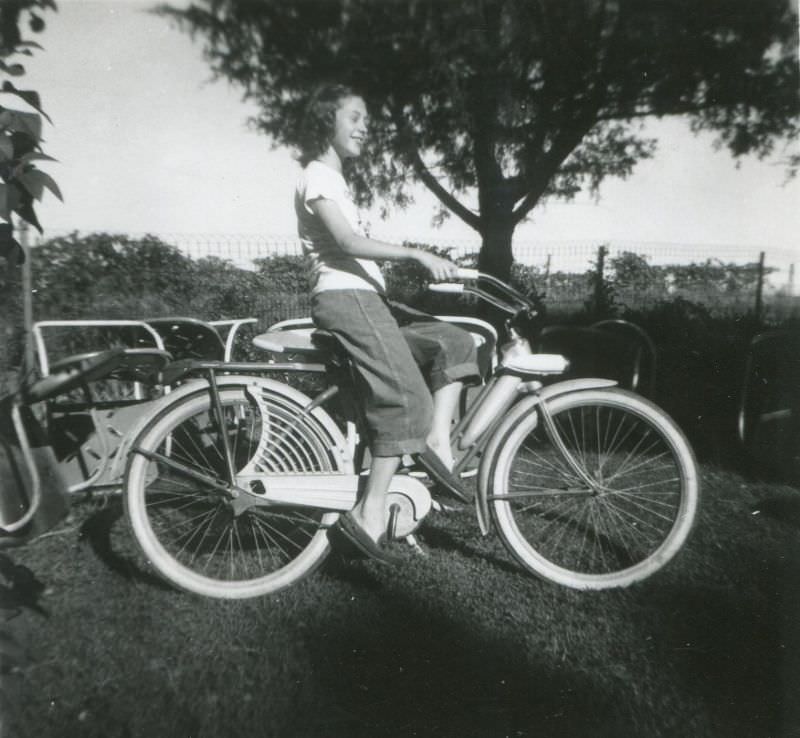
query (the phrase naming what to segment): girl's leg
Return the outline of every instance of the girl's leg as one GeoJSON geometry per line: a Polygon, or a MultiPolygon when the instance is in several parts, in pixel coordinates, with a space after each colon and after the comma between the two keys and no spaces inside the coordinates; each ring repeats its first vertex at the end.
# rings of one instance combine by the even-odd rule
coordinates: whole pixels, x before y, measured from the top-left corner
{"type": "Polygon", "coordinates": [[[462,382],[456,381],[441,387],[433,392],[433,418],[431,430],[427,439],[427,444],[437,455],[450,471],[454,462],[450,440],[452,422],[455,415],[463,386],[462,382]]]}
{"type": "Polygon", "coordinates": [[[465,380],[479,380],[480,374],[477,362],[477,352],[475,342],[470,334],[459,327],[398,303],[392,303],[393,313],[400,323],[403,334],[410,347],[415,359],[427,372],[433,400],[433,415],[431,427],[426,439],[427,445],[439,458],[448,470],[452,470],[454,462],[450,440],[452,422],[456,414],[465,380]]]}
{"type": "Polygon", "coordinates": [[[351,518],[375,541],[387,530],[386,499],[391,480],[398,467],[403,454],[414,454],[424,451],[433,413],[433,402],[424,378],[395,319],[381,296],[365,291],[342,290],[321,293],[312,297],[312,315],[316,324],[334,334],[349,356],[358,378],[356,389],[363,404],[372,460],[370,471],[359,501],[350,513],[351,518]]]}
{"type": "Polygon", "coordinates": [[[370,472],[366,480],[366,485],[363,495],[350,514],[371,537],[376,542],[381,534],[385,533],[387,529],[386,508],[386,498],[391,480],[399,465],[401,457],[397,456],[381,456],[372,458],[370,472]]]}

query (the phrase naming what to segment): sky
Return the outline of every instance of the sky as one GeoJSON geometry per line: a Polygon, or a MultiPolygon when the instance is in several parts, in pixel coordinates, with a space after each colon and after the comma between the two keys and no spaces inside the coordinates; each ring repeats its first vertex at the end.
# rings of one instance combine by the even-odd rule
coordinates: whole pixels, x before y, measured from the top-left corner
{"type": "MultiPolygon", "coordinates": [[[[41,167],[56,179],[64,195],[63,204],[48,194],[37,210],[47,234],[74,230],[125,233],[294,235],[292,194],[298,166],[289,150],[272,148],[268,140],[247,126],[247,117],[255,112],[225,80],[212,81],[200,44],[162,18],[146,13],[153,0],[58,0],[58,13],[46,12],[47,29],[41,34],[28,34],[46,48],[25,62],[27,73],[15,82],[19,88],[38,90],[54,125],[46,125],[44,150],[59,161],[41,167]]],[[[569,203],[555,201],[535,209],[532,220],[518,227],[515,240],[532,242],[609,241],[688,244],[706,258],[728,246],[780,249],[784,254],[800,254],[800,180],[787,183],[784,167],[747,157],[737,164],[725,151],[714,151],[711,135],[694,136],[680,118],[649,123],[648,132],[660,139],[657,157],[640,163],[628,180],[608,179],[601,187],[598,200],[584,192],[569,203]]],[[[392,240],[475,240],[475,233],[452,217],[441,230],[432,228],[433,197],[421,190],[415,206],[382,222],[376,212],[367,215],[375,233],[392,240]]],[[[17,98],[0,103],[18,108],[17,98]]]]}

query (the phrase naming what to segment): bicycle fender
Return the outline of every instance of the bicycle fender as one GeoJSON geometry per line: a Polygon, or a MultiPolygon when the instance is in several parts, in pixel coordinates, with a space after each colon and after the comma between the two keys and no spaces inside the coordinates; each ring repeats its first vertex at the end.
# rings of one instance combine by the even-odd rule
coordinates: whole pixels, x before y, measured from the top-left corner
{"type": "Polygon", "coordinates": [[[490,516],[488,502],[489,489],[494,469],[495,459],[504,440],[508,434],[524,417],[535,409],[539,403],[563,394],[601,388],[615,387],[618,383],[612,380],[597,378],[578,378],[559,382],[546,386],[535,393],[525,396],[511,407],[503,423],[497,428],[483,453],[478,475],[476,497],[476,513],[480,529],[484,536],[490,532],[490,516]]]}
{"type": "Polygon", "coordinates": [[[165,407],[201,387],[208,386],[206,381],[198,378],[189,381],[154,400],[142,402],[142,415],[131,427],[130,431],[122,441],[113,461],[109,477],[114,478],[121,477],[124,472],[130,447],[154,416],[165,407]]]}
{"type": "Polygon", "coordinates": [[[479,468],[475,501],[476,505],[476,512],[480,529],[483,535],[488,535],[491,529],[488,498],[491,477],[494,470],[496,456],[503,440],[511,428],[513,428],[519,420],[534,409],[540,401],[538,393],[524,397],[516,403],[508,410],[506,418],[494,432],[482,455],[481,462],[479,468]]]}
{"type": "Polygon", "coordinates": [[[562,394],[570,392],[575,392],[593,389],[608,388],[618,386],[618,382],[612,380],[600,378],[578,378],[557,382],[546,386],[536,393],[543,401],[562,394]]]}

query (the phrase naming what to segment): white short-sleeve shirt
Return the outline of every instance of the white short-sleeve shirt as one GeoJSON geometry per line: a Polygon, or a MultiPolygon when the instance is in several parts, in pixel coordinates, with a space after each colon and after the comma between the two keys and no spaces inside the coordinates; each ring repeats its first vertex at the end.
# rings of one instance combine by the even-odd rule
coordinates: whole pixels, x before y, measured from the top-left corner
{"type": "Polygon", "coordinates": [[[354,231],[363,235],[359,222],[358,211],[346,182],[341,173],[318,161],[312,161],[305,167],[298,180],[295,192],[295,209],[298,225],[298,233],[305,254],[310,257],[312,264],[312,295],[326,290],[347,289],[364,289],[374,291],[385,288],[383,277],[377,264],[371,260],[352,257],[341,250],[326,227],[309,206],[315,199],[325,199],[335,202],[354,231]]]}

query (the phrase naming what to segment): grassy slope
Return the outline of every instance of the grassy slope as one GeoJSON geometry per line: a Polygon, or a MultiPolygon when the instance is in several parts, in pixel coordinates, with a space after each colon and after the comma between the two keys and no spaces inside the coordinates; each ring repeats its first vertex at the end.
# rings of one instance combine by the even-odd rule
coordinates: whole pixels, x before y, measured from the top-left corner
{"type": "Polygon", "coordinates": [[[706,468],[702,517],[687,549],[661,574],[628,590],[581,594],[524,575],[511,561],[497,538],[480,539],[470,509],[437,516],[423,528],[429,557],[411,560],[397,570],[334,558],[309,581],[271,598],[231,603],[201,599],[165,588],[132,558],[128,533],[116,502],[103,509],[84,504],[75,509],[74,528],[8,554],[32,569],[49,588],[42,601],[47,617],[27,609],[4,625],[30,652],[31,662],[7,678],[4,687],[18,705],[7,736],[124,738],[262,736],[289,738],[340,736],[476,736],[713,736],[800,736],[800,709],[792,696],[800,685],[800,491],[786,487],[753,483],[727,472],[706,468]]]}

